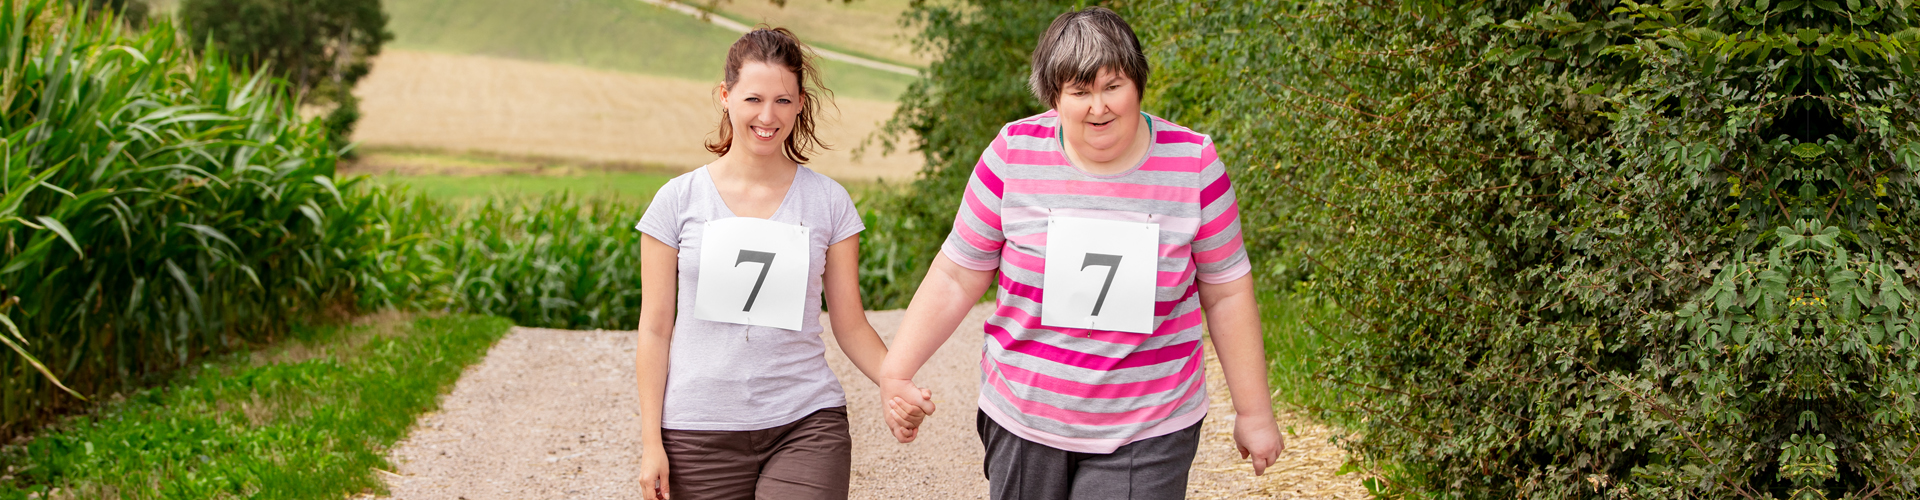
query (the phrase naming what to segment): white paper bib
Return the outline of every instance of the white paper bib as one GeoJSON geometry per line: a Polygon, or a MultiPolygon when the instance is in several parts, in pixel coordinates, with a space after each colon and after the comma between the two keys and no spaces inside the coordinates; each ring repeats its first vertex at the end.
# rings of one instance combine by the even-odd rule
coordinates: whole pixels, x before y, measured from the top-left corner
{"type": "Polygon", "coordinates": [[[801,329],[810,257],[809,250],[810,228],[756,218],[736,217],[707,222],[702,237],[701,259],[695,300],[694,317],[702,320],[797,330],[801,329]]]}
{"type": "Polygon", "coordinates": [[[1041,324],[1047,326],[1094,329],[1138,333],[1152,333],[1159,241],[1158,224],[1050,216],[1043,283],[1044,291],[1041,324]]]}

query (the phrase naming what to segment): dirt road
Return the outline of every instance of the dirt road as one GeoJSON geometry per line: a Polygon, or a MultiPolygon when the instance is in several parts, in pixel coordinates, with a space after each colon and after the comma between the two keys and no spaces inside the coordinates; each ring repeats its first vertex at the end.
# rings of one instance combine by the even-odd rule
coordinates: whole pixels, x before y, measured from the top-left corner
{"type": "MultiPolygon", "coordinates": [[[[385,474],[394,499],[638,499],[636,468],[640,449],[633,358],[635,343],[633,332],[515,329],[460,380],[439,411],[422,417],[411,435],[391,451],[399,470],[385,474]]],[[[934,391],[939,409],[915,443],[899,444],[890,437],[878,413],[878,391],[827,340],[829,362],[847,390],[854,443],[853,499],[986,499],[986,484],[981,475],[982,448],[972,427],[979,379],[980,328],[989,310],[975,307],[957,332],[924,367],[916,381],[934,391]]],[[[1292,415],[1282,414],[1281,429],[1292,429],[1287,449],[1272,472],[1257,478],[1232,449],[1230,404],[1209,349],[1209,387],[1214,404],[1203,426],[1203,440],[1189,487],[1188,498],[1366,498],[1357,477],[1332,475],[1346,455],[1328,443],[1328,429],[1292,415]]],[[[871,323],[889,340],[901,321],[903,311],[868,312],[871,323]]]]}

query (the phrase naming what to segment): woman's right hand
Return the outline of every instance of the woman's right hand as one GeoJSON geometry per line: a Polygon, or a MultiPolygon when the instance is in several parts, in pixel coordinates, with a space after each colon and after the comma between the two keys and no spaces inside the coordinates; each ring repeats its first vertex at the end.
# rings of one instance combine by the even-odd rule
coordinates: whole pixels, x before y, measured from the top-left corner
{"type": "Polygon", "coordinates": [[[883,378],[880,384],[882,410],[886,423],[898,441],[902,443],[912,442],[917,436],[917,429],[924,418],[934,413],[935,408],[931,400],[931,392],[917,387],[909,380],[883,378]],[[896,405],[898,401],[905,403],[906,412],[902,413],[896,405]]]}
{"type": "Polygon", "coordinates": [[[641,463],[640,479],[644,500],[669,500],[669,488],[668,477],[669,467],[667,457],[663,447],[656,445],[644,447],[641,463]]]}

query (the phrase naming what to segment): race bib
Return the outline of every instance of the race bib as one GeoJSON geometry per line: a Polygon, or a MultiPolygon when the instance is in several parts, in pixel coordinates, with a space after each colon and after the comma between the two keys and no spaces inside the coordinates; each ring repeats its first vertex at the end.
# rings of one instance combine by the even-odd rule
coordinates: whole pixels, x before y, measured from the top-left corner
{"type": "Polygon", "coordinates": [[[1050,216],[1043,283],[1044,291],[1041,324],[1047,326],[1094,329],[1138,333],[1152,333],[1159,243],[1158,224],[1050,216]]]}
{"type": "Polygon", "coordinates": [[[810,228],[755,218],[736,217],[707,222],[703,235],[694,312],[695,318],[702,320],[797,330],[801,329],[802,317],[810,259],[810,228]]]}

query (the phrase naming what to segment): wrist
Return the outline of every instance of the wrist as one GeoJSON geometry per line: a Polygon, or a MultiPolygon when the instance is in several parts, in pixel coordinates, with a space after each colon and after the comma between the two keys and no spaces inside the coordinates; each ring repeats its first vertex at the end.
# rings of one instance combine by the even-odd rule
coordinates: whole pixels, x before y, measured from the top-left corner
{"type": "Polygon", "coordinates": [[[1235,421],[1242,423],[1260,424],[1269,423],[1277,423],[1274,413],[1270,410],[1263,411],[1257,410],[1252,411],[1236,409],[1235,416],[1235,421]]]}

